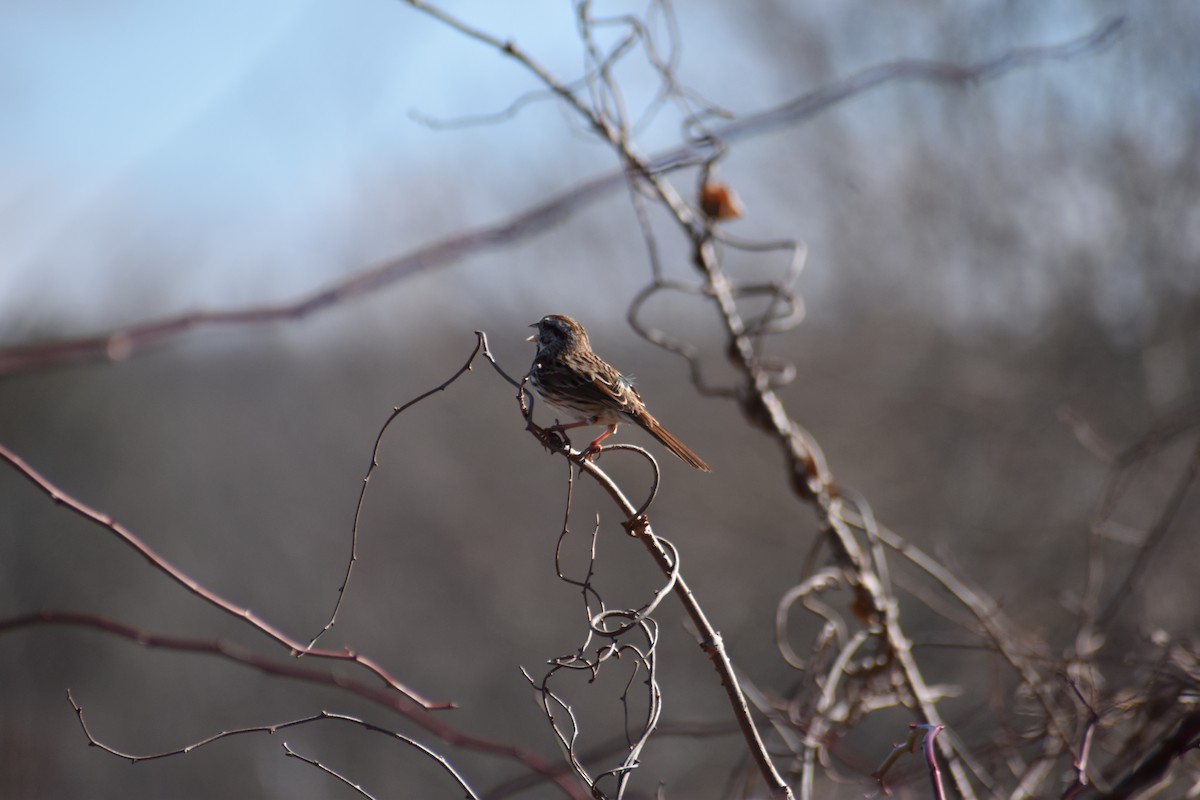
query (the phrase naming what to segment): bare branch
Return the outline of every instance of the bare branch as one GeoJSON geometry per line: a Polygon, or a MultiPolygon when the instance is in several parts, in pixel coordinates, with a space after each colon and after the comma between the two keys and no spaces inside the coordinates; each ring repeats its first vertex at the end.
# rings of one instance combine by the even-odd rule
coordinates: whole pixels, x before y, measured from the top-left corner
{"type": "Polygon", "coordinates": [[[350,554],[342,583],[338,590],[336,603],[328,621],[310,642],[306,649],[311,649],[326,631],[332,628],[335,623],[347,589],[357,557],[357,546],[360,520],[370,479],[374,471],[379,465],[379,454],[384,435],[390,426],[404,411],[425,399],[446,389],[465,373],[471,369],[474,361],[482,349],[486,348],[486,337],[482,332],[476,331],[476,344],[466,361],[451,377],[441,384],[419,395],[400,406],[395,407],[378,432],[372,450],[369,466],[363,478],[351,528],[351,541],[350,554]]]}
{"type": "Polygon", "coordinates": [[[353,781],[334,770],[314,759],[299,754],[290,747],[287,742],[283,742],[282,747],[286,756],[298,759],[308,764],[333,777],[340,782],[352,789],[361,796],[371,800],[375,800],[374,796],[365,791],[359,784],[353,781]]]}
{"type": "MultiPolygon", "coordinates": [[[[71,690],[67,690],[67,702],[70,702],[89,745],[133,764],[155,759],[182,756],[221,740],[254,733],[274,734],[280,730],[328,720],[339,722],[349,722],[362,729],[387,736],[408,746],[430,758],[446,771],[470,798],[480,800],[467,782],[445,757],[406,735],[381,727],[356,717],[324,711],[294,720],[226,730],[172,750],[146,754],[136,754],[123,752],[97,739],[91,732],[83,716],[83,707],[78,704],[72,695],[71,690]]],[[[370,797],[362,787],[314,760],[299,756],[283,741],[284,753],[316,766],[359,792],[363,796],[370,797]]]]}
{"type": "MultiPolygon", "coordinates": [[[[230,326],[254,326],[299,319],[374,292],[413,275],[452,264],[462,258],[530,238],[558,224],[627,182],[624,167],[588,180],[502,222],[457,233],[416,250],[366,267],[349,277],[281,304],[254,305],[236,309],[200,310],[143,322],[97,335],[0,348],[0,376],[91,361],[117,362],[195,329],[230,326]]],[[[751,114],[700,133],[696,141],[658,154],[642,161],[639,168],[648,174],[661,174],[708,160],[717,141],[727,143],[756,136],[783,126],[800,124],[843,101],[883,85],[901,80],[915,80],[937,85],[966,85],[995,79],[1014,69],[1085,55],[1114,41],[1124,26],[1124,18],[1114,18],[1091,33],[1061,44],[1012,50],[992,59],[968,66],[934,61],[899,61],[871,68],[771,109],[751,114]]],[[[606,123],[578,99],[571,85],[561,84],[511,43],[482,32],[419,0],[402,0],[418,10],[435,17],[459,31],[521,61],[545,82],[550,91],[585,116],[590,126],[609,139],[613,134],[606,123]]]]}
{"type": "Polygon", "coordinates": [[[1120,608],[1131,597],[1131,590],[1138,584],[1149,561],[1166,536],[1192,484],[1200,471],[1200,442],[1194,449],[1190,458],[1176,482],[1158,517],[1147,533],[1130,567],[1099,617],[1100,625],[1110,621],[1120,608]]]}
{"type": "Polygon", "coordinates": [[[752,114],[718,128],[713,135],[727,143],[806,120],[848,98],[885,84],[903,80],[916,80],[940,85],[967,86],[994,80],[1016,69],[1053,61],[1067,60],[1092,53],[1113,43],[1118,39],[1127,21],[1122,15],[1107,20],[1090,33],[1060,44],[1014,49],[999,56],[969,65],[963,65],[931,60],[905,59],[865,69],[851,77],[797,98],[774,108],[752,114]]]}
{"type": "MultiPolygon", "coordinates": [[[[90,730],[85,720],[83,709],[68,689],[67,696],[89,745],[132,763],[184,755],[223,739],[258,733],[274,734],[278,731],[328,720],[346,722],[373,733],[378,733],[405,744],[430,758],[446,771],[469,797],[478,800],[478,796],[446,758],[415,740],[396,732],[351,716],[325,711],[312,715],[279,723],[226,730],[187,745],[171,750],[142,755],[125,753],[97,739],[90,730]]],[[[371,797],[361,787],[346,778],[313,760],[299,756],[284,743],[284,748],[287,755],[300,758],[341,780],[364,796],[371,797]]]]}
{"type": "Polygon", "coordinates": [[[450,708],[452,704],[433,702],[425,699],[403,684],[370,658],[348,650],[308,649],[304,644],[270,624],[249,609],[237,605],[213,592],[162,557],[122,524],[65,493],[9,449],[0,444],[0,458],[59,506],[108,531],[120,541],[142,556],[151,566],[206,603],[243,622],[289,650],[292,655],[351,662],[379,678],[388,688],[405,696],[427,709],[450,708]]]}
{"type": "MultiPolygon", "coordinates": [[[[540,442],[571,461],[597,482],[623,513],[625,530],[644,544],[659,567],[674,585],[673,590],[699,632],[701,649],[708,655],[720,677],[744,737],[773,797],[792,798],[791,791],[774,766],[752,718],[720,635],[708,620],[678,568],[678,554],[674,547],[653,534],[648,516],[636,509],[611,478],[581,452],[572,450],[567,442],[549,440],[544,429],[534,425],[524,404],[522,395],[522,411],[530,431],[540,442]]],[[[550,693],[544,682],[538,682],[526,674],[532,685],[542,690],[544,699],[554,698],[560,707],[569,712],[569,707],[550,693]]],[[[572,752],[573,738],[559,735],[568,754],[572,752]]],[[[581,764],[576,769],[583,775],[581,764]]],[[[547,714],[553,716],[548,706],[547,714]]]]}
{"type": "Polygon", "coordinates": [[[516,746],[465,733],[446,723],[443,716],[429,714],[403,695],[333,672],[318,670],[295,661],[271,660],[227,642],[156,634],[99,616],[66,611],[44,610],[33,614],[0,620],[0,633],[45,625],[58,625],[84,627],[132,641],[142,646],[184,652],[209,654],[249,667],[265,674],[333,686],[394,711],[449,745],[518,762],[544,779],[554,782],[566,796],[579,800],[584,797],[570,781],[564,779],[559,768],[532,752],[516,746]]]}
{"type": "Polygon", "coordinates": [[[1104,800],[1120,800],[1137,795],[1140,791],[1157,783],[1166,773],[1171,764],[1185,754],[1200,747],[1200,711],[1193,710],[1182,718],[1171,734],[1158,744],[1141,762],[1138,766],[1116,784],[1111,791],[1099,796],[1104,800]]]}

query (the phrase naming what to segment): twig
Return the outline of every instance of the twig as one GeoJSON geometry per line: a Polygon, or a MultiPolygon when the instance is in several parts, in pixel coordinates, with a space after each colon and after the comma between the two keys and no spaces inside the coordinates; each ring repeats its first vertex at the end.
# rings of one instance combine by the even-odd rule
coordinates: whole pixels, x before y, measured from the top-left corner
{"type": "Polygon", "coordinates": [[[243,622],[289,650],[292,655],[352,662],[378,677],[390,689],[400,693],[427,709],[448,708],[451,704],[431,702],[407,687],[370,658],[349,650],[308,649],[304,644],[275,627],[247,608],[239,606],[213,592],[162,557],[123,525],[64,492],[5,446],[0,445],[0,459],[8,464],[56,504],[92,523],[105,529],[144,558],[153,568],[164,574],[187,591],[210,605],[243,622]]]}
{"type": "MultiPolygon", "coordinates": [[[[729,698],[736,719],[758,767],[773,797],[792,799],[791,790],[775,768],[751,716],[720,635],[708,620],[678,568],[678,555],[674,548],[653,534],[648,516],[636,509],[611,478],[581,452],[572,450],[565,442],[549,439],[544,429],[534,425],[521,392],[521,411],[532,434],[544,445],[575,463],[581,471],[596,481],[623,512],[626,531],[640,539],[664,573],[674,581],[674,592],[700,633],[701,647],[713,663],[729,698]]],[[[536,687],[544,686],[533,680],[527,673],[526,678],[536,687]]],[[[563,739],[564,747],[571,753],[569,740],[563,739]]],[[[570,710],[559,700],[565,710],[570,710]]]]}
{"type": "MultiPolygon", "coordinates": [[[[726,737],[740,733],[735,724],[727,722],[708,724],[666,721],[659,723],[654,734],[660,739],[673,737],[689,739],[700,739],[726,737]]],[[[533,788],[546,778],[531,774],[518,777],[498,785],[487,791],[485,795],[486,800],[498,800],[521,793],[533,788]]],[[[597,745],[579,755],[579,760],[584,763],[590,763],[628,749],[625,736],[619,736],[597,745]]],[[[565,763],[557,768],[563,773],[571,768],[565,763]]]]}
{"type": "MultiPolygon", "coordinates": [[[[710,623],[682,574],[677,574],[675,580],[674,592],[700,634],[700,647],[709,657],[720,678],[743,736],[772,797],[792,799],[791,790],[776,769],[766,751],[765,745],[751,716],[721,636],[710,623]]],[[[635,519],[636,510],[610,478],[591,462],[583,462],[581,466],[584,472],[597,481],[621,509],[631,524],[636,523],[637,536],[663,572],[668,575],[677,573],[677,566],[667,546],[654,535],[648,518],[635,519]]]]}
{"type": "Polygon", "coordinates": [[[358,784],[315,759],[301,755],[292,749],[287,742],[283,742],[282,746],[285,756],[295,758],[306,763],[331,776],[343,784],[354,790],[357,794],[370,800],[375,800],[374,796],[369,793],[358,784]]]}
{"type": "Polygon", "coordinates": [[[923,750],[930,777],[933,793],[936,800],[945,800],[945,793],[942,782],[940,770],[937,763],[937,755],[934,745],[935,740],[945,727],[941,725],[925,725],[917,727],[924,729],[923,750]]]}
{"type": "Polygon", "coordinates": [[[351,532],[350,554],[342,583],[338,590],[336,603],[328,621],[310,642],[308,648],[312,648],[325,632],[333,627],[343,602],[357,556],[357,546],[360,520],[370,479],[374,471],[379,465],[379,455],[383,438],[390,425],[405,411],[423,400],[446,389],[465,373],[471,369],[475,359],[486,344],[486,337],[482,332],[476,331],[476,344],[464,364],[449,378],[441,384],[419,395],[400,406],[395,407],[378,432],[372,450],[370,464],[363,478],[359,496],[355,509],[351,532]]]}
{"type": "Polygon", "coordinates": [[[1074,760],[1073,768],[1075,777],[1071,785],[1066,789],[1062,795],[1063,800],[1069,800],[1090,783],[1088,772],[1089,759],[1095,730],[1100,720],[1100,716],[1091,703],[1085,698],[1076,681],[1069,675],[1064,675],[1075,696],[1088,712],[1088,716],[1083,728],[1078,758],[1074,760]]]}
{"type": "MultiPolygon", "coordinates": [[[[995,649],[1013,669],[1028,688],[1045,713],[1050,730],[1064,747],[1073,750],[1068,723],[1060,717],[1045,681],[1030,659],[1016,646],[1002,611],[993,600],[970,586],[934,558],[887,527],[879,526],[877,530],[881,541],[936,581],[970,612],[995,649]]],[[[969,765],[974,762],[964,753],[963,758],[969,765]]],[[[850,524],[861,525],[851,515],[850,524]]]]}
{"type": "Polygon", "coordinates": [[[1200,443],[1198,443],[1155,522],[1147,533],[1131,565],[1120,584],[1111,596],[1109,602],[1098,618],[1098,623],[1103,626],[1112,619],[1123,603],[1128,600],[1134,587],[1140,580],[1148,562],[1164,539],[1200,469],[1200,443]]]}
{"type": "Polygon", "coordinates": [[[1058,44],[1013,49],[996,57],[967,65],[920,59],[903,59],[866,69],[848,78],[795,99],[774,108],[752,114],[718,128],[713,135],[727,143],[811,118],[815,114],[848,98],[887,83],[903,80],[917,80],[937,84],[968,86],[996,79],[1015,69],[1052,61],[1067,60],[1096,51],[1113,43],[1118,39],[1126,23],[1124,16],[1116,16],[1105,21],[1092,31],[1080,37],[1058,44]]]}
{"type": "MultiPolygon", "coordinates": [[[[130,754],[117,749],[97,739],[92,733],[85,720],[83,708],[74,699],[72,692],[68,689],[67,696],[89,745],[117,757],[133,763],[184,755],[223,739],[257,733],[273,734],[280,730],[297,727],[328,720],[346,722],[371,732],[384,735],[409,746],[436,761],[472,799],[479,800],[477,795],[445,757],[413,739],[391,730],[348,715],[325,711],[305,717],[277,723],[227,730],[175,749],[148,754],[130,754]]],[[[343,778],[347,783],[362,792],[361,788],[343,778]]],[[[318,766],[314,760],[309,762],[318,766]]]]}
{"type": "Polygon", "coordinates": [[[1200,747],[1200,711],[1193,710],[1182,718],[1173,732],[1148,754],[1139,765],[1113,786],[1111,791],[1101,794],[1101,800],[1122,800],[1135,796],[1142,790],[1157,783],[1163,776],[1173,761],[1200,747]]]}
{"type": "Polygon", "coordinates": [[[553,781],[563,793],[574,800],[585,800],[574,784],[564,778],[556,766],[534,753],[517,746],[465,733],[446,723],[443,716],[429,714],[401,694],[332,672],[318,670],[296,662],[271,660],[227,642],[156,634],[95,615],[64,611],[44,610],[37,613],[0,620],[0,633],[45,625],[59,625],[85,627],[132,641],[146,647],[214,655],[268,674],[335,687],[394,711],[449,745],[518,762],[543,779],[553,781]]]}
{"type": "Polygon", "coordinates": [[[42,626],[57,626],[86,628],[128,640],[144,647],[190,653],[211,655],[249,667],[264,674],[335,687],[378,704],[407,717],[418,724],[436,718],[424,713],[426,709],[402,694],[331,671],[302,665],[295,660],[280,660],[268,658],[226,641],[154,633],[98,615],[52,609],[44,609],[30,614],[0,619],[0,634],[42,626]]]}
{"type": "MultiPolygon", "coordinates": [[[[598,783],[608,776],[617,781],[616,798],[622,797],[634,769],[638,766],[640,753],[656,728],[661,713],[662,699],[657,679],[658,626],[649,616],[675,585],[675,575],[640,609],[608,610],[593,582],[598,541],[599,517],[593,527],[586,574],[582,580],[567,578],[562,563],[562,544],[569,531],[570,513],[574,490],[575,463],[584,457],[560,441],[554,447],[568,458],[567,489],[563,522],[555,552],[556,573],[560,579],[581,589],[588,624],[584,641],[576,649],[574,654],[553,659],[549,671],[537,681],[524,669],[524,676],[540,694],[543,710],[566,757],[567,764],[594,796],[606,796],[598,783]],[[619,765],[593,776],[575,750],[580,723],[567,701],[552,688],[551,683],[560,671],[586,671],[594,682],[604,664],[614,659],[627,659],[631,657],[635,666],[628,678],[621,700],[626,719],[626,755],[619,765]],[[644,719],[636,724],[637,734],[630,740],[630,692],[640,671],[645,672],[647,706],[644,719]],[[643,645],[632,645],[622,640],[632,633],[640,633],[643,645]],[[594,642],[597,637],[606,641],[598,649],[594,642]],[[593,597],[599,609],[592,608],[593,597]]],[[[654,470],[654,482],[649,496],[635,516],[640,518],[656,496],[660,477],[656,462],[644,449],[626,445],[612,445],[603,451],[627,449],[637,452],[649,461],[654,470]]],[[[522,392],[520,405],[529,430],[541,441],[548,441],[548,433],[533,423],[522,392]]]]}

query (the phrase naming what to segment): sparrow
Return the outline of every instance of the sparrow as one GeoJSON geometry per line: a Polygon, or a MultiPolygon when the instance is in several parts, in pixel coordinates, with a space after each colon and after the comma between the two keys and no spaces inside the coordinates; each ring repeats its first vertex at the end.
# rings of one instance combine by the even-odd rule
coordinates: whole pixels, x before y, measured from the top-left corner
{"type": "Polygon", "coordinates": [[[597,455],[603,440],[615,433],[620,422],[627,421],[635,423],[664,445],[683,461],[696,469],[709,472],[710,468],[700,457],[662,426],[648,411],[632,381],[593,352],[585,328],[566,315],[550,314],[531,325],[537,332],[526,340],[537,343],[537,349],[529,374],[529,380],[538,393],[549,405],[572,418],[573,422],[553,425],[549,430],[562,431],[582,426],[603,425],[608,428],[585,449],[584,454],[597,455]]]}

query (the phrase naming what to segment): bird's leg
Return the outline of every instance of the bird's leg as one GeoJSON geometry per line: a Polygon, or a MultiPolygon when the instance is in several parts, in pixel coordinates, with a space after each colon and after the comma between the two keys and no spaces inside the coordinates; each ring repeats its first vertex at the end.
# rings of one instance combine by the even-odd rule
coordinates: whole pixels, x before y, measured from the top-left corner
{"type": "Polygon", "coordinates": [[[564,446],[569,448],[571,444],[570,439],[565,435],[564,431],[574,428],[592,424],[587,421],[579,421],[571,423],[559,423],[556,418],[555,424],[543,429],[548,438],[551,438],[557,442],[555,446],[560,447],[564,446]]]}
{"type": "Polygon", "coordinates": [[[587,420],[583,420],[570,423],[557,423],[545,429],[550,432],[561,432],[578,427],[592,425],[593,423],[587,420]]]}
{"type": "Polygon", "coordinates": [[[602,448],[599,446],[602,441],[616,432],[617,428],[617,424],[611,424],[607,426],[607,430],[589,444],[587,448],[583,451],[585,458],[589,458],[594,461],[599,458],[602,448]]]}

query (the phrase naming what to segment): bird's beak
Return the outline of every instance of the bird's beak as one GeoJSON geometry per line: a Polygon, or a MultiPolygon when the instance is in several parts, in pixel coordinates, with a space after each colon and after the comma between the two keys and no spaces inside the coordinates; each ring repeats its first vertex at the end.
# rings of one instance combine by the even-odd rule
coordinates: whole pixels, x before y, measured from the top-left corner
{"type": "Polygon", "coordinates": [[[530,342],[534,342],[536,339],[536,334],[528,337],[525,341],[530,342]]]}

